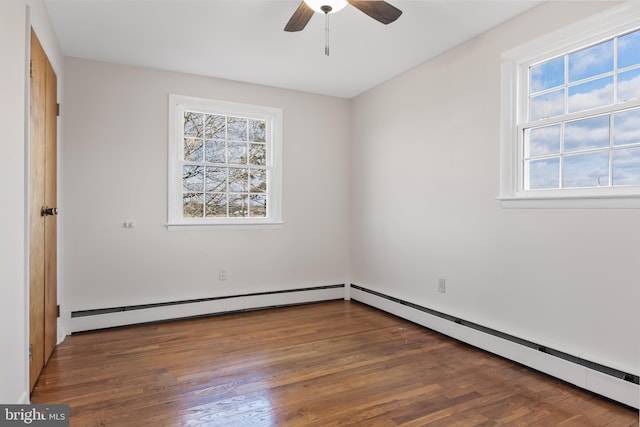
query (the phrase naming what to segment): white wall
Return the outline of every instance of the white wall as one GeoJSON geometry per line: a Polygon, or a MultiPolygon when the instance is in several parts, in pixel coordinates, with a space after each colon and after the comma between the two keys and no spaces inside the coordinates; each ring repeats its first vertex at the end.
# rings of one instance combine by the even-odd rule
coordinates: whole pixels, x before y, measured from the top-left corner
{"type": "Polygon", "coordinates": [[[0,403],[17,403],[25,398],[24,394],[27,388],[25,382],[27,340],[26,336],[25,241],[25,175],[25,123],[24,119],[25,103],[25,60],[26,38],[25,33],[26,11],[24,2],[0,2],[0,129],[2,129],[2,154],[0,158],[0,185],[3,203],[0,213],[0,222],[4,224],[0,248],[0,285],[2,289],[2,298],[0,298],[0,340],[2,347],[0,354],[0,403]]]}
{"type": "Polygon", "coordinates": [[[606,3],[549,2],[353,100],[352,185],[352,279],[354,283],[637,375],[639,370],[638,304],[640,300],[637,267],[640,237],[640,211],[634,210],[505,210],[495,201],[499,187],[500,53],[614,4],[606,3]],[[446,294],[437,293],[438,277],[447,279],[446,294]]]}
{"type": "Polygon", "coordinates": [[[350,110],[346,100],[183,74],[69,58],[65,59],[65,135],[62,170],[65,213],[61,215],[64,229],[65,312],[70,311],[210,297],[345,283],[349,277],[348,184],[350,110]],[[284,121],[284,179],[283,226],[278,229],[167,231],[167,141],[169,93],[283,108],[284,121]],[[228,281],[218,281],[219,268],[228,269],[228,281]],[[124,220],[135,222],[133,230],[121,227],[124,220]]]}
{"type": "Polygon", "coordinates": [[[26,217],[27,159],[26,84],[28,49],[28,17],[37,34],[59,77],[62,75],[62,56],[44,6],[40,0],[14,0],[0,2],[0,127],[2,131],[2,154],[0,158],[0,187],[4,202],[0,211],[0,223],[4,224],[0,246],[0,284],[2,291],[0,302],[0,341],[2,348],[0,355],[0,403],[24,403],[28,401],[28,271],[28,263],[26,239],[27,225],[26,217]]]}

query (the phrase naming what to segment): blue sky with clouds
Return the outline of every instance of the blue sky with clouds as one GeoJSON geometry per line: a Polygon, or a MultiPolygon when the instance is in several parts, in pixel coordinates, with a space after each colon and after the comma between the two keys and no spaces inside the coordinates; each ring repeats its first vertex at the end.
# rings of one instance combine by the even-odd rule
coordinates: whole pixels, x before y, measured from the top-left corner
{"type": "MultiPolygon", "coordinates": [[[[526,131],[524,151],[525,161],[525,181],[528,189],[591,187],[615,185],[640,185],[640,107],[562,123],[530,128],[526,131]],[[610,150],[610,134],[613,142],[610,150]]],[[[610,40],[530,67],[529,90],[529,122],[620,104],[640,98],[640,30],[610,40]]]]}

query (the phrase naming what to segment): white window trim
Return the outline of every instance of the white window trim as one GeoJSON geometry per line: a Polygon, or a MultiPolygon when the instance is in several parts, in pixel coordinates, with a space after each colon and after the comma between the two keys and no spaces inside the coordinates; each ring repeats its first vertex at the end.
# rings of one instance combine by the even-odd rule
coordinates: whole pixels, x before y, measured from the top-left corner
{"type": "Polygon", "coordinates": [[[169,94],[168,165],[168,219],[167,226],[169,231],[185,230],[234,229],[243,230],[247,229],[260,228],[272,229],[281,227],[283,223],[282,218],[282,138],[283,114],[281,108],[267,107],[169,94]],[[183,118],[178,112],[189,109],[201,112],[224,115],[256,118],[269,122],[269,137],[270,141],[269,164],[273,165],[267,185],[267,190],[270,201],[266,218],[253,218],[249,217],[235,218],[210,218],[186,219],[182,217],[182,174],[179,161],[181,157],[183,148],[181,129],[183,118]]]}
{"type": "Polygon", "coordinates": [[[621,187],[524,191],[521,187],[521,173],[519,164],[521,146],[519,142],[518,123],[523,122],[516,115],[524,110],[517,104],[527,96],[527,81],[518,77],[524,75],[523,68],[536,59],[549,58],[583,46],[605,40],[616,33],[640,26],[640,2],[630,1],[623,4],[503,53],[501,57],[501,101],[500,150],[500,192],[497,198],[503,208],[616,208],[623,209],[640,208],[640,187],[621,187]]]}

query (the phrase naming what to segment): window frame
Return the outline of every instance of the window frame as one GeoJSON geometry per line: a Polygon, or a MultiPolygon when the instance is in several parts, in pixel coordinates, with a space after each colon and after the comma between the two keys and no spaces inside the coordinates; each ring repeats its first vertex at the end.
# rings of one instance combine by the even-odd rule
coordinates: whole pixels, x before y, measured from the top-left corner
{"type": "Polygon", "coordinates": [[[271,228],[281,226],[282,222],[282,109],[273,107],[269,107],[202,98],[169,94],[168,167],[168,217],[167,226],[170,231],[185,229],[236,228],[240,229],[253,228],[271,228]],[[182,169],[183,163],[184,111],[194,111],[200,113],[263,120],[267,123],[266,143],[267,147],[267,164],[265,168],[268,172],[267,183],[267,212],[265,217],[223,217],[201,218],[184,218],[182,214],[183,206],[182,188],[183,184],[182,169]]]}
{"type": "MultiPolygon", "coordinates": [[[[640,186],[625,186],[597,188],[569,188],[534,190],[524,190],[523,156],[524,142],[523,124],[528,122],[528,84],[529,66],[584,48],[640,28],[640,6],[634,2],[628,2],[566,27],[518,47],[505,52],[501,56],[501,101],[500,158],[500,192],[497,198],[503,208],[640,208],[640,186]]],[[[622,109],[640,107],[640,99],[624,103],[622,109]]],[[[594,116],[612,108],[602,107],[587,111],[589,116],[594,116]]],[[[548,119],[543,119],[536,125],[541,125],[548,119]]],[[[583,113],[574,113],[572,115],[579,116],[583,113]]]]}

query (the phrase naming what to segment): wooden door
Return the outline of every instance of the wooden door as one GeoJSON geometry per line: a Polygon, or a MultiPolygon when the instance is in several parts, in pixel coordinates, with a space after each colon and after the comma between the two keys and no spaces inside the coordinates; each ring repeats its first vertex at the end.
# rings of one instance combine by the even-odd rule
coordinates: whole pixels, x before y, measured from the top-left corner
{"type": "Polygon", "coordinates": [[[57,77],[38,39],[32,29],[31,35],[30,98],[30,132],[29,225],[30,229],[29,250],[30,304],[29,308],[30,330],[29,344],[30,370],[30,387],[32,390],[40,373],[50,356],[57,342],[57,319],[58,315],[57,296],[57,193],[56,189],[57,163],[57,77]]]}

